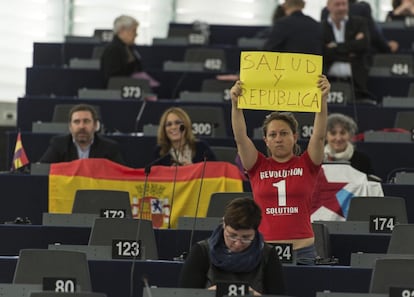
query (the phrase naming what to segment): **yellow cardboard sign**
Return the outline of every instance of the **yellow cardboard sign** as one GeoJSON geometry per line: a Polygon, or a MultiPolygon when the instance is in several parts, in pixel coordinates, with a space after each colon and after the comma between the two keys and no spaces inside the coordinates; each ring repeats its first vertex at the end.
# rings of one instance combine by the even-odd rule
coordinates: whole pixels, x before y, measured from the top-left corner
{"type": "Polygon", "coordinates": [[[272,110],[285,111],[319,112],[321,108],[321,92],[317,85],[318,77],[322,72],[322,56],[317,55],[290,53],[268,52],[242,52],[240,64],[240,78],[243,83],[243,90],[242,94],[239,98],[238,107],[244,109],[272,110]]]}

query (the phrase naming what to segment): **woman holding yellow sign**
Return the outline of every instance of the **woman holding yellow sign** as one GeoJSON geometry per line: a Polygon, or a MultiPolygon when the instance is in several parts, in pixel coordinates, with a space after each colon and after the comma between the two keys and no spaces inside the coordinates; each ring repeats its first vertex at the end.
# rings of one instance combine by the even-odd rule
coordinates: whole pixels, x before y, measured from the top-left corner
{"type": "Polygon", "coordinates": [[[320,75],[316,86],[321,90],[321,111],[315,113],[314,129],[307,148],[305,152],[299,156],[298,145],[298,124],[293,114],[284,112],[272,112],[263,122],[263,133],[269,156],[265,156],[257,150],[252,140],[248,137],[246,123],[242,109],[238,108],[239,98],[243,96],[243,86],[241,81],[237,81],[231,90],[232,108],[232,128],[242,164],[249,176],[254,198],[262,210],[263,218],[259,228],[266,242],[278,244],[291,243],[296,259],[303,258],[315,258],[316,254],[314,243],[314,236],[310,219],[311,199],[324,156],[324,149],[327,121],[327,99],[330,89],[330,84],[325,75],[320,75]]]}

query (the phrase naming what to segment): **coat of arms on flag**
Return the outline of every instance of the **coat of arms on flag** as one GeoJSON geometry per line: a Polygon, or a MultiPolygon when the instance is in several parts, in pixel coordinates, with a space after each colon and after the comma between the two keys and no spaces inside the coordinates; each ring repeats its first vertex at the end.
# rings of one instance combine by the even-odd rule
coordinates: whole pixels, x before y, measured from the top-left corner
{"type": "Polygon", "coordinates": [[[19,132],[17,136],[15,148],[11,167],[11,170],[14,171],[18,170],[18,169],[23,167],[28,164],[29,164],[29,161],[22,144],[21,137],[21,133],[19,132]]]}

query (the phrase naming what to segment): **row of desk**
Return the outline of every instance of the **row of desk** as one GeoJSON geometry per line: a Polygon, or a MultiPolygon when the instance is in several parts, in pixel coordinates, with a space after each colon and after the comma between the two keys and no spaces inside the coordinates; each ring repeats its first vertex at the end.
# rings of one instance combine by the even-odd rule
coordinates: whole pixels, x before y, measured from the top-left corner
{"type": "MultiPolygon", "coordinates": [[[[386,142],[382,143],[374,142],[357,142],[357,149],[366,153],[370,156],[375,174],[387,182],[390,177],[390,173],[397,168],[414,168],[414,158],[410,158],[413,148],[413,144],[409,142],[405,143],[396,143],[386,142]]],[[[134,168],[142,168],[154,160],[154,156],[153,152],[156,146],[156,138],[153,136],[139,136],[127,134],[113,134],[107,136],[112,139],[116,140],[120,145],[122,154],[126,163],[125,165],[134,168]]],[[[45,133],[21,132],[22,142],[29,160],[33,163],[38,162],[40,158],[46,150],[49,144],[51,138],[55,134],[45,133]]],[[[230,138],[203,138],[212,146],[218,146],[235,147],[234,139],[230,138]]],[[[7,164],[11,164],[16,140],[17,132],[8,132],[8,159],[7,164]]],[[[266,153],[266,149],[264,141],[260,139],[255,139],[254,142],[259,151],[266,153]]],[[[303,149],[306,148],[307,140],[300,140],[298,142],[303,149]]]]}
{"type": "MultiPolygon", "coordinates": [[[[236,45],[240,37],[245,37],[250,38],[255,36],[257,32],[262,31],[269,27],[263,26],[253,26],[231,25],[219,25],[209,24],[210,36],[210,44],[215,45],[219,44],[224,45],[228,44],[232,45],[236,45]]],[[[387,39],[399,41],[400,49],[412,50],[414,28],[405,26],[403,21],[379,22],[378,25],[387,39]]],[[[169,28],[191,28],[192,24],[187,24],[171,23],[169,28]]]]}
{"type": "MultiPolygon", "coordinates": [[[[51,66],[60,67],[64,65],[69,65],[70,60],[74,58],[85,59],[91,59],[93,54],[94,48],[105,45],[104,44],[82,43],[35,43],[33,45],[33,66],[51,66]]],[[[162,69],[164,61],[184,61],[185,50],[191,47],[183,46],[165,45],[155,46],[144,46],[137,46],[137,50],[141,56],[144,69],[162,69]]],[[[207,47],[213,49],[217,48],[224,49],[225,52],[226,68],[230,70],[234,70],[239,68],[240,56],[240,52],[244,49],[229,45],[227,46],[215,46],[207,47]]],[[[199,47],[196,44],[194,47],[199,47]]]]}
{"type": "MultiPolygon", "coordinates": [[[[64,43],[34,43],[33,54],[33,66],[52,65],[58,66],[63,65],[68,65],[71,58],[91,58],[92,56],[94,47],[105,45],[102,43],[81,43],[68,42],[64,43]]],[[[240,26],[210,25],[210,47],[216,47],[225,48],[227,53],[226,58],[228,62],[229,69],[237,69],[239,52],[244,49],[237,47],[239,38],[253,38],[257,33],[266,29],[266,27],[260,26],[240,26]]],[[[143,58],[145,67],[150,68],[160,68],[162,65],[162,61],[168,60],[182,60],[186,46],[151,45],[153,46],[138,45],[137,48],[143,58]]],[[[413,40],[414,28],[395,28],[384,26],[382,29],[384,34],[388,39],[398,41],[399,45],[401,51],[413,51],[413,40]]],[[[174,28],[187,28],[191,25],[185,24],[170,24],[174,28]]]]}
{"type": "MultiPolygon", "coordinates": [[[[125,260],[110,260],[106,261],[90,260],[88,261],[93,291],[106,293],[108,297],[126,297],[130,296],[131,271],[133,272],[132,282],[133,282],[133,296],[138,297],[142,297],[143,284],[142,279],[144,275],[147,278],[150,286],[165,287],[177,287],[179,274],[183,263],[171,261],[137,261],[133,271],[132,270],[132,262],[125,260]]],[[[315,296],[317,291],[323,291],[327,290],[339,292],[368,292],[372,270],[339,266],[289,266],[287,265],[283,267],[288,296],[305,297],[310,297],[315,296]]],[[[12,281],[17,259],[14,257],[0,257],[0,282],[5,283],[9,283],[12,281]]]]}
{"type": "MultiPolygon", "coordinates": [[[[91,229],[87,227],[66,227],[44,226],[39,225],[42,213],[47,211],[48,176],[17,175],[5,174],[0,176],[3,192],[3,206],[0,211],[0,220],[13,220],[15,216],[29,217],[35,225],[22,225],[8,224],[0,225],[0,236],[3,240],[0,250],[0,283],[11,283],[16,263],[16,256],[21,248],[46,248],[50,244],[87,244],[91,229]]],[[[348,292],[368,292],[372,270],[345,266],[350,264],[350,256],[351,252],[385,253],[390,239],[390,234],[330,234],[330,240],[332,255],[339,258],[339,266],[284,266],[284,272],[289,296],[307,297],[315,296],[315,292],[324,290],[348,292]],[[298,279],[302,285],[297,286],[298,279]]],[[[160,261],[137,261],[134,270],[134,296],[141,296],[142,288],[141,280],[143,275],[147,276],[151,285],[162,287],[177,287],[178,276],[182,266],[182,262],[170,261],[188,249],[190,245],[191,230],[169,230],[154,230],[155,234],[160,261]]],[[[89,260],[89,266],[93,290],[97,292],[104,292],[109,297],[129,296],[130,278],[132,262],[124,260],[89,260]]],[[[408,196],[414,194],[414,186],[408,186],[384,185],[385,194],[395,195],[403,193],[408,196]]],[[[193,242],[205,238],[209,235],[209,231],[194,231],[193,242]]],[[[409,220],[413,220],[412,214],[409,220]]]]}
{"type": "MultiPolygon", "coordinates": [[[[3,206],[0,210],[0,223],[12,221],[17,217],[28,217],[34,225],[40,225],[42,222],[42,214],[48,211],[48,176],[34,176],[26,174],[0,174],[0,180],[2,187],[2,194],[3,206]]],[[[341,260],[345,264],[349,263],[349,258],[350,252],[385,252],[388,245],[389,236],[383,235],[374,235],[369,237],[365,237],[361,235],[356,236],[354,241],[342,237],[338,233],[337,237],[331,237],[332,247],[332,253],[341,260]],[[343,242],[349,243],[345,246],[343,242]]],[[[383,184],[384,195],[405,197],[408,214],[408,223],[414,223],[414,185],[405,185],[383,184]]],[[[58,231],[52,228],[40,229],[31,229],[32,235],[23,236],[19,236],[13,239],[16,244],[6,245],[6,241],[0,248],[0,251],[15,255],[16,249],[26,246],[28,238],[37,238],[39,245],[44,244],[41,238],[45,237],[49,238],[48,232],[55,233],[58,231]],[[36,235],[35,231],[43,232],[47,235],[36,235]]],[[[183,239],[176,242],[177,247],[168,252],[160,251],[159,255],[164,255],[163,258],[171,259],[171,256],[176,256],[182,252],[184,248],[188,247],[189,240],[184,239],[186,237],[181,237],[183,239]]],[[[3,225],[0,230],[4,232],[2,238],[8,239],[19,232],[28,232],[28,229],[8,229],[3,225]]],[[[170,234],[171,238],[166,240],[165,243],[174,243],[176,234],[167,232],[172,230],[162,230],[170,234]]],[[[69,243],[62,240],[65,236],[59,237],[55,236],[56,239],[47,242],[52,243],[56,242],[69,243]]],[[[82,237],[76,239],[85,242],[88,231],[84,231],[82,237]]],[[[250,190],[245,185],[245,191],[250,190]]],[[[168,238],[164,234],[162,238],[168,238]]],[[[72,239],[69,235],[67,239],[72,239]]],[[[73,243],[79,243],[78,240],[73,243]]],[[[184,236],[185,232],[180,235],[184,236]]]]}
{"type": "MultiPolygon", "coordinates": [[[[59,96],[77,96],[78,90],[83,88],[92,89],[105,89],[102,73],[98,70],[90,69],[79,69],[43,66],[31,67],[26,69],[26,95],[59,96]]],[[[202,81],[206,79],[214,79],[217,74],[223,74],[220,72],[209,71],[203,72],[184,72],[174,71],[168,72],[161,70],[148,70],[147,72],[155,79],[160,82],[160,86],[153,89],[159,98],[178,98],[180,91],[200,91],[201,87],[202,81]]]]}
{"type": "MultiPolygon", "coordinates": [[[[210,35],[210,44],[215,45],[238,45],[238,39],[242,37],[250,38],[254,37],[259,32],[264,30],[269,27],[263,26],[252,26],[230,25],[209,25],[210,35]]],[[[395,21],[391,22],[378,22],[377,24],[387,39],[398,41],[400,50],[408,51],[413,50],[414,35],[414,29],[412,26],[406,27],[403,21],[395,21]]],[[[190,28],[193,24],[185,24],[171,23],[169,28],[190,28]]]]}
{"type": "MultiPolygon", "coordinates": [[[[102,74],[99,70],[89,69],[80,69],[46,66],[34,66],[26,69],[26,95],[31,96],[36,95],[51,96],[76,96],[79,89],[83,88],[94,89],[101,89],[105,88],[104,82],[102,74]]],[[[223,74],[223,72],[210,71],[196,72],[170,71],[164,71],[160,69],[148,69],[147,73],[160,82],[160,86],[153,89],[159,98],[178,98],[180,91],[200,91],[201,87],[202,81],[206,79],[213,79],[219,74],[223,74]]],[[[408,95],[409,85],[413,80],[412,76],[370,76],[368,80],[368,88],[375,96],[379,100],[386,96],[396,96],[403,97],[408,95]]],[[[238,68],[229,72],[232,73],[238,73],[238,68]]]]}
{"type": "MultiPolygon", "coordinates": [[[[19,254],[20,249],[34,248],[47,249],[49,245],[57,244],[68,245],[86,245],[88,244],[91,227],[52,226],[32,225],[10,224],[0,225],[0,236],[5,239],[0,248],[0,255],[9,256],[14,256],[19,254]]],[[[332,233],[329,238],[332,257],[333,256],[339,259],[339,265],[350,266],[350,261],[351,253],[361,252],[368,253],[386,253],[390,238],[390,234],[340,234],[332,233]],[[344,246],[343,242],[350,243],[344,246]]],[[[172,260],[189,251],[191,236],[191,230],[167,229],[156,229],[154,230],[158,253],[159,260],[172,260]]],[[[195,230],[193,234],[192,244],[208,237],[212,233],[209,231],[195,230]]]]}
{"type": "MultiPolygon", "coordinates": [[[[28,84],[26,95],[48,95],[52,94],[59,95],[74,95],[80,86],[95,88],[103,86],[103,80],[98,71],[75,71],[71,70],[71,75],[62,77],[67,85],[57,84],[47,73],[51,67],[56,69],[55,75],[60,76],[59,69],[64,69],[72,58],[91,59],[95,47],[106,45],[102,43],[79,43],[68,42],[64,43],[33,43],[33,69],[28,69],[27,74],[28,84]],[[38,74],[54,87],[40,89],[36,87],[39,83],[32,83],[31,75],[38,74]],[[88,79],[82,84],[82,79],[88,79]],[[75,78],[72,82],[70,77],[75,78]]],[[[198,78],[200,74],[185,75],[181,73],[162,75],[157,72],[162,72],[164,61],[183,61],[186,49],[190,47],[200,47],[200,45],[149,45],[136,46],[142,57],[144,68],[162,83],[161,87],[155,90],[160,98],[175,98],[180,90],[193,90],[199,87],[198,78]]],[[[228,73],[237,73],[239,69],[240,52],[244,50],[259,50],[256,48],[241,48],[237,46],[237,40],[242,37],[249,38],[254,37],[256,33],[267,28],[260,26],[240,26],[210,25],[210,48],[219,48],[224,50],[228,73]]],[[[406,96],[408,92],[407,80],[402,77],[393,77],[390,82],[387,76],[388,83],[384,84],[380,77],[371,77],[368,84],[370,90],[379,100],[386,95],[399,96],[406,96]]],[[[413,28],[399,28],[395,26],[383,26],[382,30],[387,38],[398,41],[402,52],[412,52],[414,39],[412,38],[413,28]]],[[[171,28],[188,29],[193,25],[185,24],[171,24],[171,28]]],[[[214,77],[214,73],[209,73],[209,77],[214,77]]],[[[410,76],[405,78],[410,80],[410,76]]]]}
{"type": "MultiPolygon", "coordinates": [[[[50,244],[87,244],[91,228],[85,227],[63,227],[41,226],[41,215],[48,210],[48,177],[19,174],[2,174],[0,178],[2,186],[3,206],[0,210],[0,222],[11,221],[17,216],[30,218],[34,225],[22,225],[8,224],[0,225],[0,236],[3,240],[0,250],[0,282],[7,283],[12,282],[18,251],[23,248],[45,248],[50,244]]],[[[371,275],[371,269],[364,269],[341,266],[292,266],[286,265],[284,271],[289,296],[307,297],[314,296],[315,292],[324,290],[354,292],[368,292],[371,275]],[[299,279],[302,286],[296,286],[299,279]]],[[[151,285],[162,287],[177,287],[178,276],[183,263],[170,260],[188,250],[190,244],[191,230],[155,230],[156,240],[161,261],[137,261],[134,271],[134,296],[141,296],[142,288],[141,280],[143,275],[147,276],[151,285]]],[[[109,297],[129,296],[131,265],[132,261],[118,260],[107,261],[89,260],[89,266],[93,290],[97,292],[104,292],[109,297]]],[[[390,236],[386,234],[361,234],[357,235],[343,234],[330,234],[332,254],[340,260],[340,265],[350,265],[350,254],[357,251],[376,253],[382,253],[386,252],[390,236]],[[344,242],[350,243],[344,246],[344,242]]],[[[387,194],[393,194],[395,190],[404,192],[409,197],[414,191],[414,186],[396,189],[396,185],[385,185],[384,189],[387,194]]],[[[209,231],[194,231],[193,242],[208,237],[209,231]]]]}
{"type": "MultiPolygon", "coordinates": [[[[33,122],[48,122],[52,121],[52,117],[55,106],[59,104],[70,104],[87,103],[92,105],[99,106],[102,118],[101,121],[104,125],[106,130],[110,132],[114,132],[129,133],[139,131],[143,131],[143,125],[148,124],[158,125],[160,117],[165,110],[172,106],[185,107],[195,106],[199,108],[210,107],[215,107],[221,109],[224,116],[224,121],[227,137],[233,138],[233,134],[231,130],[231,105],[229,101],[217,102],[187,102],[183,101],[166,99],[153,102],[147,101],[141,117],[137,123],[137,116],[142,106],[143,101],[129,99],[117,100],[95,99],[80,99],[72,97],[61,97],[53,98],[46,96],[27,96],[18,99],[17,106],[17,125],[21,131],[31,131],[33,122]]],[[[357,120],[359,131],[377,130],[394,127],[395,118],[397,112],[407,110],[403,108],[386,108],[379,106],[361,104],[356,107],[349,105],[344,105],[330,104],[328,107],[330,113],[341,113],[346,114],[357,120]]],[[[253,110],[244,110],[249,135],[253,135],[254,128],[261,127],[264,120],[269,111],[253,110]]]]}

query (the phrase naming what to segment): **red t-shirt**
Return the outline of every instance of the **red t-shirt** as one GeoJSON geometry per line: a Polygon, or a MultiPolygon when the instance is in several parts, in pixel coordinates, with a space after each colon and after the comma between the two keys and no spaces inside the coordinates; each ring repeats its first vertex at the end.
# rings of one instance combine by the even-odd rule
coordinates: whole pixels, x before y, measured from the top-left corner
{"type": "Polygon", "coordinates": [[[306,150],[301,156],[296,156],[284,163],[280,163],[271,158],[266,158],[262,153],[258,153],[258,157],[256,163],[248,172],[254,199],[262,210],[262,220],[259,230],[263,234],[265,241],[283,240],[309,238],[314,236],[310,219],[312,194],[315,188],[317,177],[321,166],[313,164],[306,150]]]}

